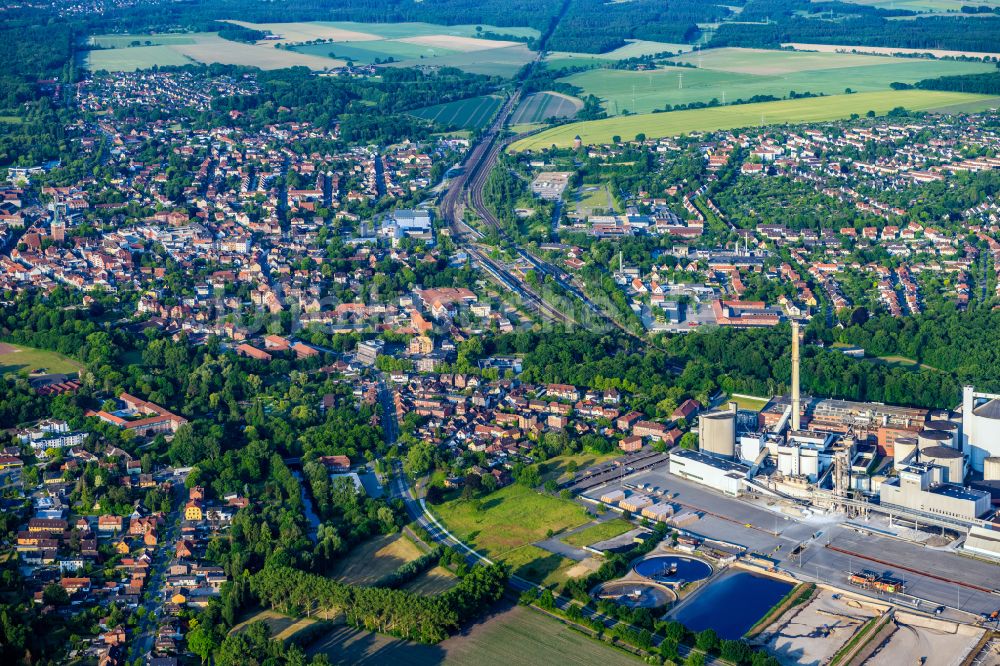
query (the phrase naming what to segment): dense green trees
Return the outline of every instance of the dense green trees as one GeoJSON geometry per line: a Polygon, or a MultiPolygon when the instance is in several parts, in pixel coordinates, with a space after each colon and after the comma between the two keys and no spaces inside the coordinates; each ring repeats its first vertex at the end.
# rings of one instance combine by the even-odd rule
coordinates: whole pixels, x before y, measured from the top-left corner
{"type": "Polygon", "coordinates": [[[433,597],[425,597],[408,592],[386,588],[352,586],[288,567],[265,568],[251,578],[250,587],[261,603],[291,614],[311,616],[321,612],[325,614],[343,612],[351,625],[426,643],[437,643],[444,639],[462,623],[497,601],[503,594],[508,574],[502,565],[473,567],[453,589],[433,597]]]}

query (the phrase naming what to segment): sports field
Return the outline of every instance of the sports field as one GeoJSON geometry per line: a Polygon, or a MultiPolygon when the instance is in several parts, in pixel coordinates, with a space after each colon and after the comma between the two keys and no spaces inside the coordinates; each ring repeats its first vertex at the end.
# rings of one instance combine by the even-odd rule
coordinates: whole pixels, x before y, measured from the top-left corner
{"type": "Polygon", "coordinates": [[[412,115],[439,123],[449,127],[454,127],[470,129],[478,129],[486,125],[503,102],[498,96],[482,96],[464,100],[427,107],[410,112],[412,115]]]}
{"type": "Polygon", "coordinates": [[[384,664],[397,664],[401,666],[475,665],[480,666],[533,666],[537,664],[560,664],[577,665],[600,664],[604,666],[632,666],[643,663],[637,658],[587,637],[545,614],[522,606],[507,605],[499,607],[489,616],[473,624],[461,633],[433,646],[417,644],[386,636],[347,627],[338,627],[307,647],[307,655],[326,654],[331,664],[373,666],[384,664]]]}
{"type": "Polygon", "coordinates": [[[0,374],[19,372],[33,373],[37,371],[43,374],[52,374],[56,373],[69,374],[77,372],[83,368],[82,364],[59,353],[6,343],[0,343],[0,374]]]}
{"type": "Polygon", "coordinates": [[[993,64],[832,53],[809,53],[752,49],[724,48],[679,56],[672,59],[701,67],[666,67],[651,71],[596,69],[574,74],[561,80],[601,98],[609,115],[632,113],[648,113],[668,106],[715,100],[726,102],[749,99],[756,95],[769,95],[780,98],[788,97],[791,91],[830,95],[842,94],[848,87],[855,92],[888,90],[891,82],[914,83],[922,79],[941,76],[984,73],[995,69],[993,64]]]}
{"type": "Polygon", "coordinates": [[[675,136],[697,131],[711,131],[759,125],[791,124],[846,119],[853,113],[864,115],[870,109],[881,115],[896,107],[903,107],[911,111],[936,111],[963,104],[967,110],[1000,106],[1000,97],[936,91],[904,90],[810,98],[622,117],[568,124],[523,139],[509,146],[512,152],[570,146],[578,133],[585,144],[610,144],[614,136],[630,141],[640,132],[651,138],[675,136]]]}
{"type": "Polygon", "coordinates": [[[528,96],[521,102],[511,118],[511,124],[527,124],[541,122],[551,117],[566,118],[574,116],[583,106],[583,101],[575,97],[553,92],[540,92],[528,96]]]}
{"type": "Polygon", "coordinates": [[[197,63],[215,63],[251,66],[267,70],[298,66],[303,66],[319,71],[344,65],[344,61],[274,48],[273,44],[246,44],[223,39],[215,33],[201,32],[182,35],[169,35],[170,39],[166,40],[164,35],[147,34],[127,35],[101,35],[90,38],[93,43],[117,47],[81,52],[82,63],[92,71],[102,70],[115,71],[131,71],[159,66],[170,66],[197,63]],[[143,44],[147,41],[160,43],[150,46],[127,46],[136,40],[143,44]]]}
{"type": "Polygon", "coordinates": [[[520,485],[511,485],[495,492],[477,501],[453,500],[434,507],[433,512],[444,525],[457,537],[485,555],[494,558],[500,558],[506,553],[545,538],[548,529],[557,532],[586,523],[588,519],[584,508],[574,503],[540,493],[520,485]]]}

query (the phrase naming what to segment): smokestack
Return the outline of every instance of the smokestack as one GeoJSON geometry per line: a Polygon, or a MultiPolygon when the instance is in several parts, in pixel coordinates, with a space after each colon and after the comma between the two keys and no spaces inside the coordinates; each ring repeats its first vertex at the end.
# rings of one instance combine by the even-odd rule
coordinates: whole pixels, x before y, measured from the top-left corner
{"type": "Polygon", "coordinates": [[[799,324],[794,319],[791,323],[792,331],[792,361],[791,390],[792,412],[792,423],[791,427],[793,431],[798,431],[800,427],[800,378],[799,324]]]}

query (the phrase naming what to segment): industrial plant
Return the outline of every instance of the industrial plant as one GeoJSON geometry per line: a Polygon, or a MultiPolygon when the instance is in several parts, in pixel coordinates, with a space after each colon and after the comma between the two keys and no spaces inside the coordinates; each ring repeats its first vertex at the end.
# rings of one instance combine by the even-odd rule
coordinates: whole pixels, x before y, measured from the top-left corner
{"type": "Polygon", "coordinates": [[[759,412],[740,410],[734,401],[700,415],[698,423],[699,451],[675,450],[671,455],[668,472],[730,495],[767,495],[825,511],[842,511],[851,517],[878,513],[915,526],[935,526],[971,536],[968,541],[977,554],[1000,558],[1000,531],[994,532],[995,504],[1000,504],[1000,396],[965,387],[962,403],[953,410],[933,410],[802,396],[800,389],[800,330],[797,322],[792,321],[791,380],[789,395],[774,398],[759,412]]]}

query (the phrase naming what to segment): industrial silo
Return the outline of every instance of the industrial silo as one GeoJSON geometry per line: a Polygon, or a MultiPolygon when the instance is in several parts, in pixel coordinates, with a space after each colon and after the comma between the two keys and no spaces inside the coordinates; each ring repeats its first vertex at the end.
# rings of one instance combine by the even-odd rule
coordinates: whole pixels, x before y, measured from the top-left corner
{"type": "Polygon", "coordinates": [[[900,437],[895,440],[894,447],[894,467],[898,468],[906,462],[915,462],[915,460],[907,460],[918,450],[918,443],[916,438],[908,437],[900,437]]]}
{"type": "Polygon", "coordinates": [[[940,446],[950,446],[952,443],[952,435],[948,432],[937,430],[926,429],[919,432],[917,437],[918,443],[918,448],[922,451],[925,449],[940,446]]]}
{"type": "Polygon", "coordinates": [[[961,484],[964,479],[964,457],[961,451],[947,446],[936,446],[920,450],[920,459],[922,463],[941,467],[944,471],[942,475],[945,482],[955,484],[961,484]]]}
{"type": "Polygon", "coordinates": [[[995,481],[1000,480],[1000,457],[989,457],[984,459],[984,481],[995,481]]]}
{"type": "Polygon", "coordinates": [[[724,410],[702,414],[699,418],[699,445],[702,452],[712,455],[730,458],[735,457],[736,429],[736,410],[724,410]]]}
{"type": "Polygon", "coordinates": [[[948,433],[951,439],[946,445],[958,448],[958,441],[960,425],[952,420],[933,420],[925,424],[926,429],[931,430],[948,433]]]}

